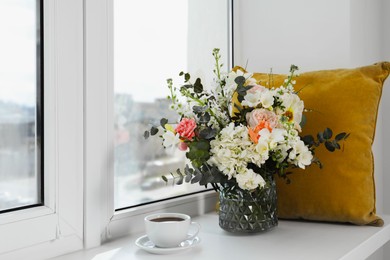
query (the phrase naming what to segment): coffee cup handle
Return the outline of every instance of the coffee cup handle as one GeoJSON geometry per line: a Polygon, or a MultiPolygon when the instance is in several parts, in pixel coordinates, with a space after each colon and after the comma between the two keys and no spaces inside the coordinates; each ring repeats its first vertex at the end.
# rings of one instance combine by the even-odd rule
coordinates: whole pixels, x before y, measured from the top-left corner
{"type": "Polygon", "coordinates": [[[187,240],[190,240],[195,238],[199,232],[201,227],[199,223],[195,222],[191,222],[190,226],[191,224],[191,226],[195,226],[196,230],[195,233],[191,234],[188,234],[187,240]]]}

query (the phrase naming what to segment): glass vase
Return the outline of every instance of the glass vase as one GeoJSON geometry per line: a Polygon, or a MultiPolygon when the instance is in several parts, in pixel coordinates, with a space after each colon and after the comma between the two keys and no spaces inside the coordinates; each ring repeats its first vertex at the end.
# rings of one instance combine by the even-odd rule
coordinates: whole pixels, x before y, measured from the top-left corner
{"type": "Polygon", "coordinates": [[[273,177],[270,177],[265,187],[261,191],[256,194],[247,191],[239,190],[239,192],[226,192],[225,188],[220,191],[219,226],[226,231],[237,233],[254,233],[267,231],[278,225],[277,210],[277,200],[276,185],[273,177]]]}

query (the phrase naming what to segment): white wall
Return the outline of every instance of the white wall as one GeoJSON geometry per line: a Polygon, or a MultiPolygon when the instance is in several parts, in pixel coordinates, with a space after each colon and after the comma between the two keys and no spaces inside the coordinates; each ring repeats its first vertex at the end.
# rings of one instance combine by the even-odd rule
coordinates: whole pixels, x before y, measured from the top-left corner
{"type": "MultiPolygon", "coordinates": [[[[235,65],[247,66],[248,71],[260,71],[267,72],[272,67],[274,73],[287,73],[291,63],[299,66],[301,72],[322,69],[329,69],[343,67],[355,67],[367,65],[384,60],[390,61],[390,0],[319,0],[315,1],[307,0],[241,0],[235,2],[234,10],[235,14],[234,43],[234,61],[235,65]]],[[[390,176],[384,174],[390,167],[390,161],[384,158],[390,158],[390,139],[388,134],[390,130],[390,115],[384,111],[390,111],[390,79],[388,79],[383,93],[379,114],[375,142],[373,146],[375,161],[375,171],[377,194],[377,212],[390,214],[390,190],[383,187],[390,185],[390,176]]],[[[390,259],[390,249],[384,258],[382,250],[370,259],[390,259]]]]}

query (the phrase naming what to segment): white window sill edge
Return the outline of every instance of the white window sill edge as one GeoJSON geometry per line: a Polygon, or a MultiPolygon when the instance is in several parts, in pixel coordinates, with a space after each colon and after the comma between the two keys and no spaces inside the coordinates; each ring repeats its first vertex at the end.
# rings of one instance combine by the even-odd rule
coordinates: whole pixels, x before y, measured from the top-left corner
{"type": "MultiPolygon", "coordinates": [[[[307,259],[348,260],[366,259],[368,257],[390,240],[390,216],[382,216],[385,222],[384,227],[357,226],[351,225],[281,220],[276,228],[266,233],[247,235],[236,235],[223,231],[218,224],[218,214],[211,212],[194,218],[202,227],[199,236],[202,242],[197,246],[176,254],[157,256],[169,260],[181,259],[249,259],[255,256],[259,256],[263,259],[287,259],[292,260],[296,259],[303,260],[307,259]]],[[[84,259],[92,260],[119,259],[152,259],[153,255],[138,248],[134,241],[145,233],[140,232],[108,242],[99,247],[81,251],[55,258],[59,260],[84,259]]]]}

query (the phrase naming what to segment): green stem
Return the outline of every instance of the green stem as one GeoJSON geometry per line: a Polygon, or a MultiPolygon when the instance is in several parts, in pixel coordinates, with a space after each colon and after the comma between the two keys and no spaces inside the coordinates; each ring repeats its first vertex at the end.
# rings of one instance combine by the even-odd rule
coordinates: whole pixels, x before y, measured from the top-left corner
{"type": "Polygon", "coordinates": [[[291,82],[294,76],[294,73],[296,69],[297,71],[297,67],[294,65],[292,65],[290,71],[290,75],[288,76],[288,80],[285,84],[285,87],[287,87],[291,82]]]}
{"type": "Polygon", "coordinates": [[[175,104],[175,100],[176,98],[173,91],[173,83],[171,78],[169,78],[168,80],[167,78],[168,87],[170,91],[171,96],[172,104],[175,104]]]}
{"type": "Polygon", "coordinates": [[[220,58],[219,54],[219,50],[220,49],[217,48],[213,49],[213,55],[215,59],[216,64],[215,65],[216,69],[215,73],[219,81],[220,80],[221,80],[220,76],[220,72],[219,59],[220,58]]]}

